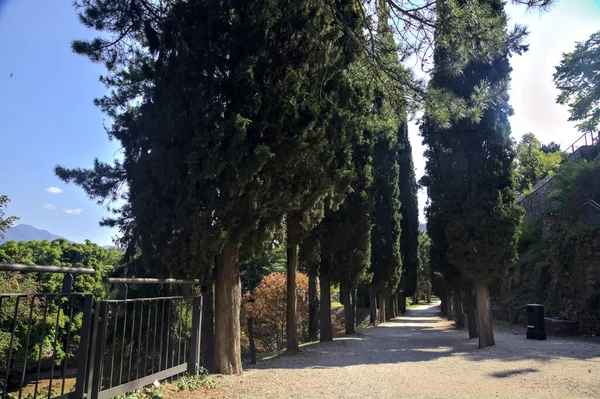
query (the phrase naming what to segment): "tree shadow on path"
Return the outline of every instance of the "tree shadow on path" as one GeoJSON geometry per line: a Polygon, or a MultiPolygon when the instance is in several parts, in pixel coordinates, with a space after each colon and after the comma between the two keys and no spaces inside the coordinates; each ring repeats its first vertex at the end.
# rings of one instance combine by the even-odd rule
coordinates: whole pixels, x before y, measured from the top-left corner
{"type": "MultiPolygon", "coordinates": [[[[549,339],[545,341],[526,340],[525,335],[518,335],[505,331],[495,332],[496,346],[479,350],[477,346],[477,339],[469,339],[467,330],[458,330],[448,321],[440,317],[437,305],[423,305],[418,308],[409,310],[405,315],[374,328],[369,328],[356,335],[337,339],[331,342],[309,345],[301,348],[301,353],[290,356],[282,356],[263,361],[249,368],[266,369],[272,368],[293,369],[316,369],[371,364],[391,364],[425,362],[448,357],[459,357],[463,360],[477,362],[489,360],[512,362],[523,360],[531,360],[546,362],[557,359],[576,359],[600,362],[600,344],[564,339],[549,339]]],[[[505,376],[499,373],[493,377],[502,378],[515,374],[530,373],[538,370],[530,368],[507,371],[505,376]]]]}

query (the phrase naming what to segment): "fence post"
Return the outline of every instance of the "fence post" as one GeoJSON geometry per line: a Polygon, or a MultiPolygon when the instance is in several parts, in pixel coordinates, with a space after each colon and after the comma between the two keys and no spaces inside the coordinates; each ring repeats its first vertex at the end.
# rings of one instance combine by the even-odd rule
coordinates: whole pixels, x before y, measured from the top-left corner
{"type": "Polygon", "coordinates": [[[63,275],[62,292],[63,294],[67,294],[71,293],[73,284],[73,275],[69,273],[67,273],[63,275]]]}
{"type": "Polygon", "coordinates": [[[100,302],[96,308],[96,315],[94,325],[94,335],[91,359],[90,364],[90,371],[89,376],[91,381],[88,388],[88,398],[93,399],[97,399],[97,398],[102,386],[103,362],[104,343],[107,326],[107,302],[100,302]]]}
{"type": "Polygon", "coordinates": [[[90,343],[92,334],[93,318],[92,310],[93,306],[93,295],[85,295],[83,307],[83,315],[79,348],[78,361],[78,365],[76,377],[75,396],[76,399],[80,399],[84,398],[86,383],[88,376],[88,372],[91,373],[92,371],[89,366],[90,343]]]}
{"type": "Polygon", "coordinates": [[[202,304],[202,297],[193,297],[192,314],[191,336],[190,351],[187,366],[188,373],[192,375],[196,375],[199,373],[200,353],[201,314],[202,304]]]}
{"type": "Polygon", "coordinates": [[[118,300],[126,300],[128,295],[128,288],[127,284],[123,283],[121,284],[119,284],[119,289],[117,297],[118,300]]]}
{"type": "Polygon", "coordinates": [[[248,320],[248,332],[249,336],[250,352],[250,364],[256,364],[256,351],[254,339],[253,328],[253,319],[251,316],[248,320]]]}

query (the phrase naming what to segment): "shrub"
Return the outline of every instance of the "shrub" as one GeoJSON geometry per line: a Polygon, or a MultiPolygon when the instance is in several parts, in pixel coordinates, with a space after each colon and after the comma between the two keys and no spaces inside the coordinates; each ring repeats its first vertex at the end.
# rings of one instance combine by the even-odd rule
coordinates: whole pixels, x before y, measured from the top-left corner
{"type": "MultiPolygon", "coordinates": [[[[242,310],[243,322],[250,317],[254,317],[254,330],[255,340],[259,341],[256,346],[262,345],[268,351],[275,351],[283,349],[286,345],[286,300],[287,296],[286,277],[284,273],[275,272],[265,276],[253,291],[245,295],[242,310]]],[[[298,272],[296,276],[297,288],[297,311],[298,333],[301,340],[306,342],[308,333],[308,277],[304,274],[298,272]]]]}

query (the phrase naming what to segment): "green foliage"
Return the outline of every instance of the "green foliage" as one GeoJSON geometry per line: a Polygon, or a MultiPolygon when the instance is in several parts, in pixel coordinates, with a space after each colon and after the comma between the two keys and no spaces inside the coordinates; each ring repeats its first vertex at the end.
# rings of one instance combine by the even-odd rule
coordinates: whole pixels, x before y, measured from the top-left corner
{"type": "MultiPolygon", "coordinates": [[[[13,345],[13,359],[17,362],[22,362],[28,333],[30,329],[29,346],[27,350],[29,361],[36,361],[40,355],[45,359],[52,355],[52,349],[55,335],[59,342],[64,342],[69,331],[66,327],[69,320],[69,315],[64,304],[60,303],[55,297],[45,297],[45,299],[24,298],[20,300],[15,322],[14,313],[16,302],[14,298],[4,299],[0,314],[0,328],[3,332],[0,336],[0,363],[5,362],[10,344],[10,333],[14,320],[16,333],[13,345]],[[42,322],[47,308],[46,323],[42,322]],[[30,311],[32,317],[29,325],[30,311]],[[58,330],[55,331],[58,319],[58,330]]],[[[87,240],[84,244],[70,243],[64,238],[51,241],[8,241],[0,245],[0,262],[42,265],[51,265],[78,268],[93,268],[96,272],[95,276],[81,275],[74,278],[73,291],[91,293],[97,298],[103,298],[107,293],[101,281],[103,276],[110,272],[120,261],[122,254],[114,249],[107,250],[87,240]]],[[[62,288],[63,274],[42,274],[1,272],[0,277],[0,292],[9,293],[60,292],[62,288]]],[[[79,333],[82,323],[82,302],[73,301],[73,321],[69,326],[71,347],[66,349],[58,344],[54,356],[57,365],[67,356],[73,356],[80,340],[79,333]]]]}
{"type": "Polygon", "coordinates": [[[521,139],[516,148],[516,159],[515,178],[518,190],[523,194],[534,185],[549,174],[563,160],[562,152],[559,151],[549,152],[550,147],[546,148],[547,152],[543,150],[543,146],[533,133],[526,133],[521,139]]]}
{"type": "Polygon", "coordinates": [[[264,252],[250,260],[244,261],[240,263],[240,277],[242,284],[242,293],[244,294],[254,290],[264,277],[275,272],[284,272],[286,268],[286,256],[285,245],[280,244],[271,249],[264,252]]]}
{"type": "MultiPolygon", "coordinates": [[[[400,173],[398,160],[402,145],[406,146],[404,131],[405,116],[392,106],[389,93],[399,89],[393,81],[385,81],[376,85],[374,92],[371,121],[368,128],[373,132],[374,141],[373,152],[373,183],[371,191],[374,205],[371,217],[372,224],[371,243],[371,270],[373,274],[372,283],[376,290],[391,295],[397,288],[400,281],[402,270],[402,261],[400,248],[401,232],[400,173]]],[[[393,35],[386,16],[387,5],[380,3],[378,8],[380,19],[378,25],[378,32],[380,44],[386,53],[383,61],[388,69],[397,70],[399,74],[403,70],[396,55],[397,46],[393,39],[393,35]]]]}
{"type": "Polygon", "coordinates": [[[402,122],[399,127],[398,132],[399,150],[398,154],[400,201],[401,225],[400,247],[401,251],[403,268],[402,283],[405,296],[412,296],[417,288],[419,264],[419,238],[418,201],[417,197],[418,189],[416,181],[414,165],[412,155],[412,149],[408,135],[408,130],[406,122],[402,122]]]}
{"type": "Polygon", "coordinates": [[[175,384],[178,391],[196,391],[202,389],[212,389],[216,387],[215,381],[202,372],[198,375],[191,375],[187,374],[182,377],[176,380],[175,384]]]}
{"type": "Polygon", "coordinates": [[[430,257],[431,245],[431,240],[427,234],[423,232],[419,232],[418,239],[418,260],[419,262],[417,272],[417,280],[418,284],[430,284],[432,276],[432,269],[430,257]]]}
{"type": "Polygon", "coordinates": [[[373,226],[371,240],[371,268],[374,274],[373,283],[376,289],[390,294],[395,291],[400,280],[402,263],[400,249],[401,221],[398,181],[399,183],[399,170],[397,160],[397,139],[393,127],[383,125],[376,133],[377,140],[374,147],[373,167],[374,171],[374,179],[373,190],[374,206],[372,214],[372,222],[373,226]]]}
{"type": "Polygon", "coordinates": [[[549,153],[560,152],[561,150],[560,145],[557,143],[553,141],[547,144],[543,144],[541,147],[541,150],[545,153],[549,153]]]}
{"type": "Polygon", "coordinates": [[[596,32],[586,41],[577,43],[573,52],[564,54],[560,64],[553,76],[555,84],[560,92],[556,102],[569,105],[571,115],[569,120],[581,122],[576,126],[583,132],[596,132],[600,118],[600,93],[597,89],[600,72],[600,32],[596,32]]]}
{"type": "MultiPolygon", "coordinates": [[[[465,99],[471,98],[480,82],[498,88],[496,102],[482,110],[478,121],[460,120],[447,129],[440,129],[433,123],[426,121],[422,131],[425,143],[429,146],[428,175],[426,185],[430,187],[431,205],[431,214],[439,218],[439,224],[428,230],[436,247],[438,234],[443,230],[447,244],[447,260],[458,267],[463,278],[488,283],[503,273],[516,256],[517,230],[523,211],[516,203],[512,177],[512,164],[514,156],[511,146],[508,118],[512,111],[508,103],[507,84],[510,72],[508,56],[513,49],[505,45],[492,44],[489,50],[490,57],[488,62],[469,62],[460,76],[454,76],[446,71],[445,65],[452,62],[454,55],[447,49],[436,47],[434,72],[430,83],[433,88],[444,88],[465,99]]],[[[503,1],[483,1],[501,23],[490,27],[503,42],[509,40],[506,31],[506,18],[503,1]]],[[[447,18],[446,9],[440,7],[438,14],[440,18],[447,18]]]]}
{"type": "Polygon", "coordinates": [[[541,226],[539,222],[532,220],[526,217],[522,222],[520,226],[520,231],[519,238],[517,246],[517,250],[519,254],[526,252],[532,245],[538,243],[540,239],[541,235],[541,226]]]}
{"type": "MultiPolygon", "coordinates": [[[[151,16],[144,10],[127,14],[116,13],[104,0],[84,2],[82,23],[118,38],[129,32],[137,32],[112,45],[102,46],[102,42],[75,42],[74,50],[95,60],[110,63],[112,69],[105,82],[116,91],[97,103],[116,121],[108,134],[122,142],[126,160],[110,165],[96,163],[93,170],[56,168],[62,179],[80,184],[89,195],[102,201],[116,197],[120,186],[127,182],[126,206],[116,212],[116,219],[105,222],[121,228],[129,257],[140,252],[144,268],[156,273],[183,274],[202,277],[208,273],[224,239],[242,244],[243,255],[249,257],[262,251],[286,214],[299,216],[302,230],[309,230],[322,217],[325,208],[339,204],[348,190],[352,178],[350,140],[361,132],[361,124],[356,122],[364,108],[358,98],[362,87],[353,83],[347,69],[355,57],[350,40],[334,27],[330,18],[311,1],[303,1],[285,5],[278,2],[250,3],[170,2],[151,16]],[[132,41],[140,51],[130,52],[127,41],[132,41]],[[198,69],[217,72],[197,74],[198,69]],[[138,24],[140,20],[149,21],[149,26],[138,24]],[[131,93],[138,93],[133,106],[131,93]]],[[[348,22],[357,19],[348,11],[348,22]]]]}
{"type": "Polygon", "coordinates": [[[600,203],[600,158],[597,158],[590,162],[583,160],[579,162],[568,162],[564,164],[559,172],[554,177],[558,183],[548,197],[549,202],[553,205],[553,212],[568,215],[571,221],[578,218],[576,209],[588,200],[593,200],[600,203]]]}
{"type": "Polygon", "coordinates": [[[3,208],[7,207],[10,200],[6,195],[0,195],[0,238],[4,238],[3,233],[13,226],[15,221],[20,218],[13,216],[5,217],[5,213],[3,208]]]}

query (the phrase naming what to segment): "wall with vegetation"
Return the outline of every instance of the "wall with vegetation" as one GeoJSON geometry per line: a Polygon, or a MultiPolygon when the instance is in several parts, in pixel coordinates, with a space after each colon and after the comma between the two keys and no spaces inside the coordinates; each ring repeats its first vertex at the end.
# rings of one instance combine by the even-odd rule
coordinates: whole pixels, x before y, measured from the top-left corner
{"type": "Polygon", "coordinates": [[[582,217],[579,207],[588,200],[600,201],[600,158],[590,162],[570,163],[563,166],[561,172],[554,177],[555,183],[545,199],[544,211],[540,218],[526,216],[521,228],[521,234],[519,242],[519,260],[509,268],[506,277],[496,284],[493,302],[496,317],[513,322],[523,322],[525,315],[524,306],[529,303],[540,303],[544,305],[547,316],[577,322],[580,334],[600,334],[600,217],[596,218],[582,217]]]}

